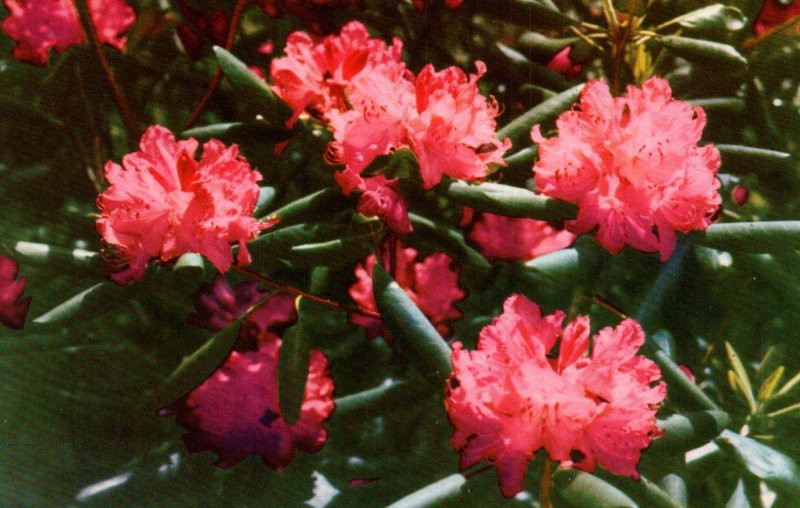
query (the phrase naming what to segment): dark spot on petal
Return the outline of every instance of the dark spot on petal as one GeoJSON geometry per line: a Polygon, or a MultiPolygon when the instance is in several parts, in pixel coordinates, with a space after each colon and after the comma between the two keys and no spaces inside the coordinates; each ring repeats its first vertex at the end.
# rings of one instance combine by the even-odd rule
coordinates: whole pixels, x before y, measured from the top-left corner
{"type": "Polygon", "coordinates": [[[497,150],[497,146],[495,144],[491,143],[484,143],[474,148],[474,152],[479,155],[481,154],[493,152],[493,151],[497,150]]]}
{"type": "Polygon", "coordinates": [[[280,415],[268,408],[263,415],[259,420],[261,424],[269,428],[275,420],[279,418],[280,415]]]}
{"type": "Polygon", "coordinates": [[[453,390],[458,389],[460,386],[460,382],[457,377],[453,376],[449,379],[450,388],[453,390]]]}
{"type": "Polygon", "coordinates": [[[579,463],[583,461],[586,457],[584,453],[579,450],[575,449],[574,449],[570,451],[570,460],[574,463],[579,463]]]}

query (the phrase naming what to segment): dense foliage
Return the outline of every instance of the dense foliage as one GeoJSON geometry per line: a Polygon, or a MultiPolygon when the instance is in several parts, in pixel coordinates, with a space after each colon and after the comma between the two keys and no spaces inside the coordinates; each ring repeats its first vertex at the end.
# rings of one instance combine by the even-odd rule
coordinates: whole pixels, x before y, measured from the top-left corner
{"type": "Polygon", "coordinates": [[[3,0],[0,65],[0,504],[11,506],[382,506],[401,500],[400,506],[792,506],[800,504],[800,446],[793,429],[800,416],[800,72],[800,0],[582,0],[408,1],[348,0],[3,0]]]}

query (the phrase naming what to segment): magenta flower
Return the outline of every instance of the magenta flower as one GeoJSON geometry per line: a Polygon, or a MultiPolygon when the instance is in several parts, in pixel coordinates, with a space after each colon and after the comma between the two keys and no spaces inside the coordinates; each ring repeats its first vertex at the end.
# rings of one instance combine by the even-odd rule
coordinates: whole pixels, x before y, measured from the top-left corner
{"type": "MultiPolygon", "coordinates": [[[[412,3],[415,9],[419,12],[425,12],[431,0],[412,0],[412,3]]],[[[462,4],[462,0],[444,0],[445,6],[452,10],[456,8],[462,4]]]]}
{"type": "MultiPolygon", "coordinates": [[[[397,241],[393,270],[394,277],[397,282],[443,336],[448,336],[452,334],[450,323],[462,317],[462,313],[454,304],[464,298],[465,294],[459,285],[459,271],[452,266],[453,260],[444,253],[438,252],[429,255],[421,261],[417,261],[418,251],[409,247],[405,248],[397,241]]],[[[372,270],[377,257],[373,253],[356,266],[355,273],[357,281],[348,292],[360,309],[377,312],[377,307],[374,297],[372,282],[372,270]]],[[[379,320],[359,315],[351,314],[351,321],[365,329],[368,337],[372,338],[385,333],[379,320]]],[[[388,251],[384,256],[388,263],[388,251]]]]}
{"type": "Polygon", "coordinates": [[[293,424],[286,421],[281,414],[278,391],[278,365],[281,340],[276,331],[288,325],[287,317],[296,320],[296,315],[286,316],[285,299],[275,297],[254,312],[242,326],[236,348],[212,375],[183,397],[160,411],[161,416],[177,415],[177,423],[189,432],[182,437],[190,453],[212,451],[219,457],[215,465],[228,469],[250,455],[259,455],[271,469],[282,469],[292,461],[296,449],[310,453],[318,451],[324,446],[328,434],[323,424],[331,415],[335,406],[333,399],[334,384],[328,372],[327,358],[319,351],[311,351],[309,371],[299,419],[293,424]]]}
{"type": "Polygon", "coordinates": [[[778,0],[764,0],[761,8],[757,16],[753,25],[753,31],[757,36],[767,31],[778,27],[796,18],[800,23],[800,0],[795,0],[788,2],[782,2],[778,0]]]}
{"type": "Polygon", "coordinates": [[[228,147],[215,138],[204,144],[200,161],[193,159],[199,143],[193,138],[176,142],[171,132],[161,126],[151,126],[144,134],[140,143],[140,151],[125,155],[122,167],[110,161],[106,166],[106,176],[111,186],[96,200],[102,214],[96,224],[98,232],[110,247],[109,251],[125,265],[110,275],[119,284],[130,283],[143,275],[149,260],[155,258],[165,262],[188,252],[199,253],[207,257],[223,274],[233,262],[230,242],[239,243],[238,264],[250,263],[246,242],[256,237],[260,229],[267,227],[252,216],[259,194],[258,182],[262,177],[240,156],[236,144],[228,147]]]}
{"type": "Polygon", "coordinates": [[[480,332],[476,351],[466,351],[459,342],[453,343],[452,362],[454,371],[447,384],[445,406],[455,430],[451,444],[461,455],[461,469],[469,468],[484,459],[496,465],[501,492],[509,498],[522,490],[527,463],[539,449],[544,448],[552,459],[564,466],[592,472],[597,463],[613,473],[639,478],[637,467],[641,453],[661,432],[656,425],[655,415],[666,394],[666,386],[660,380],[660,370],[654,362],[636,353],[644,342],[644,334],[639,324],[629,318],[615,327],[602,329],[590,341],[589,317],[581,316],[562,329],[564,313],[560,311],[543,317],[537,305],[521,295],[512,295],[505,302],[502,314],[480,332]]]}
{"type": "Polygon", "coordinates": [[[19,266],[17,262],[4,256],[0,256],[0,323],[12,329],[22,329],[28,312],[31,301],[31,297],[21,298],[25,288],[27,280],[24,276],[18,278],[18,274],[19,266]]]}
{"type": "Polygon", "coordinates": [[[265,291],[260,290],[257,282],[253,281],[244,282],[232,289],[221,274],[217,274],[211,282],[202,284],[198,290],[192,295],[197,312],[189,315],[186,320],[191,324],[212,331],[219,331],[237,319],[242,314],[266,295],[265,291]]]}
{"type": "MultiPolygon", "coordinates": [[[[3,0],[11,15],[2,22],[2,30],[17,42],[12,55],[19,60],[41,66],[47,65],[50,49],[62,52],[74,45],[81,44],[86,40],[73,0],[3,0]]],[[[131,28],[136,18],[135,10],[124,0],[89,0],[88,5],[92,21],[99,41],[110,45],[121,51],[124,50],[127,40],[123,35],[131,28]]]]}
{"type": "Polygon", "coordinates": [[[578,204],[578,219],[566,222],[566,229],[581,235],[595,230],[595,240],[614,255],[626,244],[646,252],[660,252],[661,261],[668,259],[674,249],[676,231],[704,230],[710,225],[721,202],[716,174],[720,164],[719,152],[713,145],[698,146],[705,123],[705,115],[702,109],[672,98],[669,84],[661,78],[650,78],[640,89],[631,86],[624,97],[613,98],[603,80],[590,81],[583,88],[578,108],[564,113],[557,119],[558,135],[549,139],[542,136],[538,125],[532,129],[532,139],[539,144],[539,159],[533,169],[542,194],[578,204]]]}
{"type": "Polygon", "coordinates": [[[555,229],[546,222],[527,218],[513,218],[487,213],[480,213],[473,219],[468,232],[468,238],[471,244],[487,259],[491,261],[505,261],[528,260],[568,247],[575,241],[575,235],[567,231],[560,231],[555,229]]]}
{"type": "Polygon", "coordinates": [[[554,55],[547,64],[547,67],[556,72],[562,75],[565,79],[572,80],[578,76],[582,70],[582,64],[573,62],[571,57],[572,45],[568,45],[563,48],[554,55]]]}
{"type": "Polygon", "coordinates": [[[392,231],[401,235],[410,233],[412,229],[405,199],[401,193],[397,179],[388,179],[383,175],[363,178],[356,173],[344,171],[336,173],[335,177],[345,195],[349,195],[354,191],[360,192],[357,208],[358,212],[368,217],[378,217],[392,231]]]}

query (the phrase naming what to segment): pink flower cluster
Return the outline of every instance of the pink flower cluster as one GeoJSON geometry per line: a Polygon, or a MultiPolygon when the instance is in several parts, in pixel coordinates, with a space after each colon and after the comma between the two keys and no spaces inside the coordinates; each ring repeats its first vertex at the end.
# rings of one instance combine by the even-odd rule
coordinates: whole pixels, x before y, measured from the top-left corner
{"type": "MultiPolygon", "coordinates": [[[[372,181],[360,174],[379,156],[389,154],[400,148],[410,148],[417,157],[424,188],[431,189],[446,175],[464,180],[481,180],[487,175],[492,164],[503,165],[502,155],[510,146],[509,139],[502,142],[494,138],[498,103],[481,96],[476,81],[486,71],[483,62],[476,62],[477,73],[468,75],[459,68],[452,67],[438,72],[429,64],[415,78],[401,60],[402,42],[395,38],[390,46],[380,39],[371,38],[363,24],[355,21],[344,26],[339,35],[318,40],[303,32],[290,34],[285,48],[286,56],[272,61],[273,90],[294,110],[289,126],[305,111],[330,124],[334,132],[334,140],[330,147],[330,160],[345,165],[345,170],[337,174],[337,180],[346,195],[356,191],[376,193],[378,187],[392,187],[394,180],[372,181]]],[[[405,204],[395,188],[383,192],[377,207],[373,198],[371,211],[360,205],[359,210],[372,216],[395,217],[405,214],[405,204]]],[[[410,232],[410,224],[396,220],[386,223],[398,233],[410,232]]]]}
{"type": "Polygon", "coordinates": [[[575,235],[567,231],[558,231],[546,222],[533,219],[508,217],[489,213],[483,213],[473,214],[472,210],[465,209],[465,221],[468,226],[467,240],[489,261],[526,261],[570,246],[575,240],[575,235]]]}
{"type": "Polygon", "coordinates": [[[17,262],[4,256],[0,256],[0,323],[12,329],[19,329],[23,328],[31,301],[31,297],[22,298],[22,294],[24,293],[27,281],[26,277],[18,277],[19,266],[17,262]]]}
{"type": "Polygon", "coordinates": [[[610,252],[617,253],[627,244],[646,252],[659,252],[662,260],[668,259],[675,247],[676,231],[704,230],[711,224],[721,202],[716,174],[720,164],[719,152],[713,145],[698,147],[705,123],[704,111],[672,98],[670,86],[664,79],[654,77],[644,82],[641,89],[631,86],[623,97],[613,98],[605,82],[600,80],[591,81],[584,86],[577,109],[563,113],[557,120],[558,136],[548,139],[542,135],[538,125],[531,132],[533,141],[539,144],[539,159],[533,168],[538,186],[543,194],[578,204],[578,219],[566,223],[566,228],[577,235],[596,230],[595,239],[610,252]]]}
{"type": "Polygon", "coordinates": [[[476,351],[466,351],[459,342],[453,343],[452,362],[454,371],[447,384],[445,405],[455,430],[452,440],[453,448],[461,452],[461,469],[468,468],[484,459],[496,465],[501,491],[506,496],[512,496],[522,490],[527,463],[539,449],[544,448],[552,459],[566,466],[592,472],[597,464],[617,474],[638,478],[637,467],[641,452],[661,433],[656,424],[655,415],[666,394],[666,386],[660,380],[660,370],[652,361],[636,353],[644,342],[644,334],[639,324],[629,318],[615,327],[602,329],[590,340],[590,319],[582,315],[562,329],[563,311],[543,317],[538,306],[521,295],[513,295],[506,300],[502,314],[480,332],[476,351]]]}
{"type": "MultiPolygon", "coordinates": [[[[47,65],[50,48],[62,52],[74,45],[82,44],[86,38],[73,0],[3,0],[11,15],[2,22],[2,30],[11,38],[17,41],[12,55],[19,60],[42,66],[47,65]]],[[[124,50],[127,40],[123,35],[130,29],[136,18],[135,10],[124,0],[88,0],[88,6],[98,41],[111,45],[120,51],[124,50]]]]}
{"type": "Polygon", "coordinates": [[[167,261],[189,252],[199,253],[207,257],[221,273],[227,271],[232,262],[230,242],[239,243],[238,264],[250,263],[246,242],[256,237],[259,231],[269,225],[260,222],[252,216],[259,194],[257,182],[262,179],[239,154],[237,145],[228,147],[214,138],[203,145],[203,154],[199,161],[193,159],[199,143],[193,138],[177,142],[171,132],[161,126],[152,126],[141,136],[140,151],[124,156],[123,167],[109,161],[105,168],[110,187],[98,197],[97,202],[101,215],[96,224],[98,232],[110,247],[109,252],[117,257],[125,266],[111,274],[112,279],[121,284],[132,282],[143,275],[149,260],[153,258],[167,261]]]}
{"type": "MultiPolygon", "coordinates": [[[[409,247],[405,248],[397,241],[393,259],[388,251],[384,253],[384,267],[391,261],[394,278],[442,335],[449,336],[453,332],[449,323],[462,317],[462,312],[453,304],[465,297],[465,293],[459,286],[459,272],[452,267],[453,259],[438,251],[417,262],[418,250],[409,247]]],[[[373,253],[356,266],[355,273],[357,281],[348,292],[360,309],[377,312],[372,283],[372,270],[377,258],[373,253]]],[[[355,324],[363,327],[370,338],[381,335],[390,340],[378,319],[352,314],[350,320],[355,324]]]]}
{"type": "MultiPolygon", "coordinates": [[[[298,420],[292,425],[282,417],[280,408],[278,390],[278,366],[281,343],[280,331],[297,320],[292,296],[279,294],[273,296],[243,322],[235,348],[224,362],[212,375],[183,397],[160,411],[161,416],[176,415],[178,424],[189,431],[182,437],[189,452],[214,451],[220,458],[214,463],[221,468],[230,468],[250,455],[259,455],[271,469],[282,469],[290,463],[297,449],[310,453],[318,451],[324,446],[328,434],[323,424],[331,415],[335,407],[333,400],[334,383],[328,372],[327,358],[320,351],[312,350],[304,396],[298,420]]],[[[219,291],[221,283],[230,291],[223,281],[215,285],[219,291]]]]}

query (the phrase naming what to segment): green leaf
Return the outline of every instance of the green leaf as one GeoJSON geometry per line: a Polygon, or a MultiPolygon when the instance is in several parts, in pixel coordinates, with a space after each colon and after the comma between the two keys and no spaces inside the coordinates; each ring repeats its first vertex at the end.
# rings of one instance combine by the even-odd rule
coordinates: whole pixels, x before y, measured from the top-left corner
{"type": "Polygon", "coordinates": [[[795,414],[800,414],[800,403],[796,403],[778,410],[773,411],[767,414],[767,417],[772,418],[780,417],[785,416],[795,416],[795,414]]]}
{"type": "Polygon", "coordinates": [[[82,321],[88,321],[112,310],[119,305],[128,300],[135,290],[133,286],[122,287],[110,282],[101,282],[81,292],[33,320],[34,325],[59,325],[68,323],[78,319],[82,321]]]}
{"type": "MultiPolygon", "coordinates": [[[[277,229],[302,222],[323,220],[329,218],[332,212],[339,209],[343,209],[347,202],[340,189],[335,187],[329,187],[305,196],[285,205],[280,208],[269,213],[270,216],[277,216],[280,222],[272,229],[277,229]]],[[[263,216],[256,216],[263,219],[263,216]]]]}
{"type": "Polygon", "coordinates": [[[674,500],[668,493],[663,490],[656,484],[643,475],[636,481],[630,478],[612,474],[606,471],[597,471],[596,473],[599,477],[625,492],[626,495],[629,495],[642,506],[657,508],[681,508],[681,505],[674,500]]]}
{"type": "Polygon", "coordinates": [[[735,490],[726,504],[724,508],[751,508],[751,505],[747,497],[745,489],[744,481],[740,478],[737,483],[735,490]]]}
{"type": "Polygon", "coordinates": [[[340,225],[322,224],[298,224],[265,233],[248,244],[248,248],[256,262],[264,259],[277,257],[308,264],[335,264],[348,263],[369,250],[369,225],[365,223],[340,225]],[[333,251],[338,255],[332,256],[333,251]]]}
{"type": "Polygon", "coordinates": [[[711,61],[736,69],[741,69],[747,66],[747,60],[733,47],[727,44],[711,41],[671,35],[654,38],[653,41],[666,47],[671,49],[677,54],[691,60],[697,60],[702,63],[707,63],[711,61]]]}
{"type": "Polygon", "coordinates": [[[791,154],[783,152],[754,147],[722,144],[717,144],[716,147],[719,151],[721,155],[723,163],[727,169],[729,164],[735,164],[745,166],[746,170],[762,173],[767,173],[778,170],[786,166],[786,162],[790,159],[791,154]]]}
{"type": "MultiPolygon", "coordinates": [[[[503,0],[499,3],[476,3],[476,6],[481,7],[483,12],[494,17],[513,23],[524,26],[529,29],[533,27],[554,28],[562,28],[566,25],[573,25],[578,23],[559,11],[555,5],[549,0],[503,0]]],[[[465,5],[461,7],[469,7],[465,5]]]]}
{"type": "Polygon", "coordinates": [[[96,267],[99,257],[99,253],[82,249],[72,249],[40,243],[29,242],[25,241],[19,241],[14,244],[14,250],[23,256],[29,261],[44,264],[69,265],[75,265],[83,267],[96,267]]]}
{"type": "Polygon", "coordinates": [[[692,30],[716,30],[720,29],[730,31],[736,31],[740,30],[745,26],[747,19],[737,7],[718,4],[713,4],[685,14],[673,20],[683,27],[692,30]]]}
{"type": "Polygon", "coordinates": [[[725,343],[725,347],[728,359],[733,369],[738,385],[746,399],[751,412],[751,413],[755,413],[756,409],[756,403],[751,382],[744,366],[739,358],[738,354],[730,343],[726,341],[725,343]]]}
{"type": "Polygon", "coordinates": [[[179,278],[183,286],[191,288],[191,284],[199,285],[204,274],[205,268],[204,258],[200,255],[195,253],[188,253],[181,256],[174,265],[172,270],[174,275],[179,278]]]}
{"type": "Polygon", "coordinates": [[[538,32],[527,31],[520,36],[518,40],[519,46],[534,51],[543,56],[547,55],[551,56],[565,47],[578,41],[579,37],[557,38],[550,38],[538,32]]]}
{"type": "Polygon", "coordinates": [[[373,266],[373,289],[376,302],[385,326],[390,332],[399,349],[403,351],[415,360],[415,365],[442,391],[445,380],[451,373],[450,348],[435,328],[399,285],[378,263],[373,266]]]}
{"type": "Polygon", "coordinates": [[[188,357],[183,359],[180,364],[157,389],[153,401],[155,407],[161,408],[173,402],[186,394],[208,377],[226,359],[233,347],[239,334],[242,322],[259,304],[257,304],[243,314],[235,321],[213,335],[207,342],[188,357]]]}
{"type": "Polygon", "coordinates": [[[707,411],[692,412],[672,415],[663,420],[657,420],[658,427],[664,431],[664,436],[653,441],[651,445],[652,451],[665,450],[671,453],[678,453],[701,446],[717,436],[728,425],[730,420],[728,414],[723,411],[715,410],[705,410],[707,411]]]}
{"type": "Polygon", "coordinates": [[[533,259],[525,263],[526,271],[556,279],[570,276],[574,274],[578,269],[580,261],[580,254],[578,250],[573,248],[566,248],[533,259]]]}
{"type": "Polygon", "coordinates": [[[279,403],[282,415],[290,424],[294,424],[299,418],[304,397],[309,369],[309,364],[311,352],[310,341],[303,326],[295,325],[286,330],[283,334],[279,353],[278,378],[279,403]]]}
{"type": "Polygon", "coordinates": [[[192,137],[202,140],[206,140],[212,138],[220,138],[229,133],[229,132],[245,125],[243,122],[229,122],[227,123],[218,123],[192,128],[181,133],[181,138],[187,138],[192,137]]]}
{"type": "Polygon", "coordinates": [[[558,221],[575,218],[576,214],[576,206],[570,203],[536,194],[525,189],[501,184],[491,183],[470,184],[462,181],[454,181],[446,189],[447,196],[460,204],[478,210],[513,217],[525,217],[548,221],[558,221]]]}
{"type": "Polygon", "coordinates": [[[435,222],[425,217],[410,212],[409,215],[412,225],[417,232],[425,232],[429,233],[443,245],[443,249],[449,253],[455,258],[483,270],[489,270],[491,265],[480,253],[466,244],[461,233],[444,225],[435,222]]]}
{"type": "Polygon", "coordinates": [[[373,414],[383,408],[397,407],[397,402],[406,399],[408,395],[416,391],[412,385],[405,381],[396,381],[390,378],[379,386],[360,392],[335,399],[336,409],[335,417],[340,417],[345,415],[365,413],[373,414]]]}
{"type": "Polygon", "coordinates": [[[723,451],[734,459],[754,476],[766,482],[769,486],[792,496],[800,496],[800,472],[794,460],[776,450],[747,437],[725,430],[715,441],[723,451]]]}
{"type": "Polygon", "coordinates": [[[240,99],[252,108],[253,116],[260,115],[270,124],[276,126],[282,126],[292,115],[291,109],[281,100],[275,96],[265,81],[248,68],[245,64],[223,48],[214,45],[213,50],[221,68],[233,86],[241,95],[240,99]]]}
{"type": "Polygon", "coordinates": [[[553,491],[572,505],[579,507],[593,508],[608,507],[618,508],[623,507],[634,507],[638,506],[633,500],[620,490],[594,475],[574,469],[560,468],[553,474],[553,491]]]}
{"type": "Polygon", "coordinates": [[[687,102],[694,107],[701,107],[706,111],[715,111],[720,110],[738,112],[743,112],[745,108],[745,103],[744,99],[736,97],[720,97],[718,98],[706,98],[690,99],[687,102]]]}
{"type": "Polygon", "coordinates": [[[688,492],[686,483],[684,479],[676,474],[671,473],[664,476],[659,482],[659,486],[681,507],[688,507],[688,492]]]}
{"type": "Polygon", "coordinates": [[[291,248],[291,253],[297,255],[301,258],[325,264],[332,262],[350,260],[366,256],[372,249],[372,233],[365,233],[346,236],[322,242],[298,245],[291,248]]]}
{"type": "Polygon", "coordinates": [[[695,243],[720,250],[747,252],[754,253],[779,252],[800,249],[800,221],[770,221],[766,222],[747,222],[714,224],[710,226],[703,232],[694,232],[688,235],[695,243]]]}
{"type": "Polygon", "coordinates": [[[578,99],[584,84],[580,84],[568,89],[551,98],[544,101],[516,118],[497,132],[496,137],[501,140],[507,137],[511,139],[512,143],[517,144],[524,140],[529,139],[530,131],[533,126],[555,118],[563,112],[568,110],[578,99]]]}
{"type": "Polygon", "coordinates": [[[785,384],[781,387],[779,391],[775,395],[775,397],[786,397],[791,395],[800,385],[800,372],[794,376],[785,384]]]}
{"type": "Polygon", "coordinates": [[[528,147],[524,148],[505,158],[507,165],[505,169],[507,171],[519,167],[527,166],[525,169],[530,170],[533,165],[533,161],[536,157],[538,153],[538,145],[533,145],[528,147]]]}
{"type": "MultiPolygon", "coordinates": [[[[720,408],[705,392],[692,382],[666,352],[659,349],[652,354],[652,359],[659,365],[664,379],[667,383],[671,396],[676,395],[672,392],[677,389],[685,397],[701,408],[712,410],[720,410],[720,408]]],[[[653,347],[657,346],[649,342],[653,347]]]]}
{"type": "Polygon", "coordinates": [[[454,474],[429,485],[389,505],[389,508],[420,508],[437,505],[439,503],[452,498],[459,494],[463,486],[466,482],[466,478],[460,474],[454,474]]]}
{"type": "Polygon", "coordinates": [[[266,186],[261,186],[259,189],[259,195],[257,203],[253,213],[254,217],[260,217],[264,215],[266,210],[268,210],[272,203],[276,195],[276,190],[274,187],[266,186]]]}

